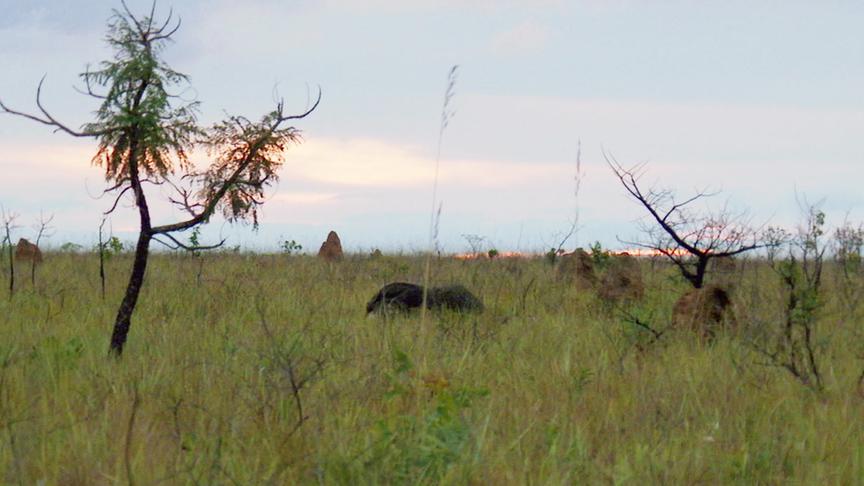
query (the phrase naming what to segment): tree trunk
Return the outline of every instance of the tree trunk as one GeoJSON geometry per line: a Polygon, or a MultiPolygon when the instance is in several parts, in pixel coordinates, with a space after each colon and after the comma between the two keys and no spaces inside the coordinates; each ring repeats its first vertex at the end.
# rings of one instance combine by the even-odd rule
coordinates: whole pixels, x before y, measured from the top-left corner
{"type": "Polygon", "coordinates": [[[8,252],[9,268],[9,298],[11,301],[14,291],[14,261],[12,247],[12,242],[7,229],[7,240],[9,244],[8,252]]]}
{"type": "Polygon", "coordinates": [[[149,253],[149,246],[152,236],[147,232],[140,232],[136,248],[134,263],[125,295],[117,314],[111,340],[109,352],[119,357],[122,353],[130,329],[132,317],[144,279],[149,253]]]}
{"type": "Polygon", "coordinates": [[[105,222],[104,218],[100,225],[99,230],[99,256],[100,264],[99,273],[101,284],[101,295],[103,302],[105,299],[105,280],[104,257],[105,249],[102,236],[102,230],[105,222]]]}
{"type": "Polygon", "coordinates": [[[140,220],[140,231],[135,253],[133,266],[126,292],[117,314],[108,353],[120,358],[131,326],[131,320],[145,276],[150,242],[153,236],[148,204],[139,178],[137,165],[138,153],[137,136],[131,136],[132,142],[129,149],[130,183],[135,195],[136,206],[138,207],[140,220]]]}
{"type": "Polygon", "coordinates": [[[697,260],[695,277],[692,282],[694,288],[699,289],[703,287],[705,274],[709,260],[709,256],[699,255],[697,260]]]}

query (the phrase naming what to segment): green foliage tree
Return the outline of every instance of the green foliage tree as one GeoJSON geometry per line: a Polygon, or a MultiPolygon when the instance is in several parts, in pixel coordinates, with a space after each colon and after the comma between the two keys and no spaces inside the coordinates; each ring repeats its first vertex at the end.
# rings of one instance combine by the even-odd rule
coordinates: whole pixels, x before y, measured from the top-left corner
{"type": "Polygon", "coordinates": [[[188,84],[188,77],[167,65],[160,55],[181,24],[170,15],[162,22],[155,19],[155,4],[147,16],[136,17],[123,2],[121,10],[114,10],[108,25],[107,41],[115,53],[113,58],[102,62],[96,70],[87,69],[81,76],[87,94],[101,101],[94,120],[77,131],[58,121],[43,106],[40,95],[44,78],[39,84],[36,97],[37,115],[11,109],[0,101],[0,112],[23,117],[77,137],[92,137],[98,141],[98,150],[91,161],[104,169],[109,186],[104,192],[116,195],[113,204],[106,214],[114,211],[122,197],[130,192],[139,215],[140,224],[133,265],[126,291],[117,314],[110,343],[110,353],[121,355],[128,336],[132,317],[145,276],[150,244],[154,240],[176,249],[201,250],[220,246],[190,246],[179,241],[173,234],[185,231],[207,222],[217,210],[230,221],[250,221],[257,226],[257,211],[263,200],[264,189],[277,180],[284,152],[291,143],[299,141],[299,131],[285,122],[308,116],[320,102],[320,94],[311,108],[299,115],[285,115],[283,101],[256,122],[241,116],[231,116],[209,128],[201,128],[196,121],[199,103],[183,101],[177,94],[188,84]],[[145,184],[170,187],[177,193],[169,200],[184,211],[188,219],[167,224],[155,225],[152,220],[145,184]],[[214,159],[208,169],[197,172],[188,155],[200,146],[214,159]]]}
{"type": "Polygon", "coordinates": [[[61,245],[59,251],[66,253],[77,253],[81,251],[84,247],[82,245],[72,242],[66,242],[61,245]]]}
{"type": "Polygon", "coordinates": [[[773,349],[757,345],[757,351],[770,358],[776,365],[784,368],[803,384],[817,390],[824,389],[824,380],[818,352],[820,347],[817,335],[817,326],[819,314],[825,303],[822,287],[823,261],[827,248],[825,244],[825,213],[816,205],[805,203],[802,207],[805,219],[794,235],[780,228],[770,227],[765,232],[764,238],[767,243],[769,263],[781,280],[786,293],[785,318],[773,349]],[[779,253],[785,249],[786,259],[778,259],[779,253]]]}

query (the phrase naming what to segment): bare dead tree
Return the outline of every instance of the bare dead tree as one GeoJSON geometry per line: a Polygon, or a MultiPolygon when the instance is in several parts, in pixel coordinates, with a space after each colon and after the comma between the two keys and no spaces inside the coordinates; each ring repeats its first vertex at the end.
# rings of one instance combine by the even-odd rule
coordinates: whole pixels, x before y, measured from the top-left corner
{"type": "Polygon", "coordinates": [[[620,313],[622,321],[631,325],[638,329],[650,333],[651,339],[643,345],[638,345],[641,347],[647,346],[659,341],[668,329],[659,330],[652,325],[649,319],[641,317],[630,311],[625,309],[621,309],[620,313]]]}
{"type": "Polygon", "coordinates": [[[9,275],[8,298],[11,300],[13,296],[15,279],[13,250],[12,235],[13,230],[17,228],[15,221],[19,215],[11,212],[7,212],[4,208],[0,208],[0,217],[2,220],[4,231],[4,240],[7,245],[9,269],[9,275]]]}
{"type": "Polygon", "coordinates": [[[573,199],[574,204],[573,213],[573,218],[570,222],[569,226],[566,230],[559,234],[557,238],[558,242],[556,246],[551,247],[549,251],[545,254],[548,262],[553,265],[559,257],[565,253],[564,247],[572,237],[577,236],[579,228],[579,219],[580,215],[579,206],[579,196],[584,178],[584,173],[582,168],[581,153],[581,139],[577,143],[577,148],[575,168],[573,199]]]}
{"type": "MultiPolygon", "coordinates": [[[[50,225],[53,220],[54,216],[53,214],[46,218],[41,212],[38,223],[34,227],[38,233],[35,242],[36,249],[38,248],[42,238],[50,236],[53,229],[50,225]]],[[[37,263],[37,258],[34,256],[31,260],[31,283],[35,289],[36,270],[37,263]]]]}
{"type": "Polygon", "coordinates": [[[268,364],[261,369],[268,372],[264,374],[268,379],[268,389],[276,392],[287,391],[293,399],[296,411],[296,419],[294,425],[286,433],[283,443],[299,430],[310,418],[304,408],[302,397],[304,391],[323,371],[327,360],[320,356],[310,356],[305,353],[302,344],[302,339],[311,334],[306,325],[287,336],[279,336],[269,325],[266,316],[266,307],[262,299],[258,299],[255,303],[268,348],[260,357],[268,364]]]}
{"type": "MultiPolygon", "coordinates": [[[[833,254],[835,265],[836,292],[843,304],[845,317],[853,323],[864,296],[864,246],[864,223],[856,226],[846,219],[840,227],[835,230],[833,240],[833,254]]],[[[864,370],[863,368],[857,379],[857,391],[864,398],[864,370]]],[[[854,331],[859,343],[863,343],[861,326],[855,326],[854,331]]],[[[859,354],[859,359],[864,360],[864,352],[859,354]]]]}
{"type": "Polygon", "coordinates": [[[469,245],[470,253],[471,257],[477,257],[481,256],[484,252],[483,248],[487,241],[487,238],[483,236],[475,234],[461,234],[462,238],[466,240],[467,244],[469,245]]]}
{"type": "Polygon", "coordinates": [[[105,282],[106,277],[105,272],[105,244],[103,240],[103,228],[107,218],[103,218],[99,226],[98,239],[99,263],[100,263],[99,272],[101,287],[101,295],[103,302],[105,298],[106,283],[105,282]]]}
{"type": "Polygon", "coordinates": [[[109,22],[107,40],[114,53],[113,59],[101,63],[98,70],[81,73],[85,88],[82,92],[102,102],[93,121],[76,130],[60,122],[47,111],[41,100],[42,80],[36,91],[37,114],[32,114],[12,109],[0,101],[0,112],[28,119],[73,136],[98,139],[98,150],[92,161],[103,168],[110,185],[103,193],[114,195],[114,203],[105,214],[111,214],[125,195],[130,194],[139,215],[140,226],[133,264],[125,294],[117,312],[109,349],[112,354],[120,357],[127,339],[133,314],[145,277],[151,240],[175,249],[192,251],[216,248],[223,243],[193,247],[183,243],[173,235],[206,223],[219,210],[230,222],[250,220],[257,227],[257,211],[264,201],[264,190],[276,181],[287,146],[300,141],[299,131],[287,122],[304,118],[316,109],[321,99],[321,91],[311,108],[298,115],[286,114],[283,100],[278,102],[274,110],[255,122],[241,116],[231,116],[207,129],[199,127],[196,120],[199,102],[188,102],[176,93],[187,87],[188,77],[168,66],[160,56],[181,25],[169,13],[164,21],[155,20],[155,2],[148,16],[136,17],[122,1],[123,10],[115,10],[109,22]],[[168,224],[154,225],[145,188],[147,184],[173,188],[177,194],[169,200],[184,212],[188,219],[168,224]],[[198,171],[189,160],[189,154],[200,146],[214,160],[206,170],[198,171]],[[176,182],[172,179],[178,171],[182,174],[176,182]]]}
{"type": "Polygon", "coordinates": [[[718,193],[701,190],[684,199],[678,199],[671,190],[653,188],[643,189],[640,185],[640,179],[645,173],[645,164],[638,164],[630,168],[625,168],[611,155],[604,154],[607,164],[630,196],[648,212],[649,217],[640,223],[640,228],[644,235],[644,239],[633,241],[621,240],[627,244],[651,250],[666,257],[673,262],[687,281],[696,289],[703,286],[709,261],[713,258],[731,257],[762,247],[759,228],[752,228],[747,212],[734,213],[726,204],[718,211],[707,210],[700,212],[693,209],[693,204],[718,193]]]}
{"type": "Polygon", "coordinates": [[[843,303],[848,318],[852,319],[864,296],[864,251],[864,224],[854,225],[846,219],[842,225],[835,230],[832,243],[834,260],[836,267],[835,275],[837,292],[843,303]]]}

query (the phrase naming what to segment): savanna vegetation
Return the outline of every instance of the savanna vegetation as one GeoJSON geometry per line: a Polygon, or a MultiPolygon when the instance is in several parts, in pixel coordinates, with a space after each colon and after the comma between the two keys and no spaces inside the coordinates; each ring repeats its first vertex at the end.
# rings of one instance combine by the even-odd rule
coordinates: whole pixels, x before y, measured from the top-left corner
{"type": "Polygon", "coordinates": [[[545,259],[433,260],[433,283],[463,282],[485,300],[483,314],[428,313],[422,323],[418,312],[387,318],[366,315],[365,304],[383,282],[421,280],[426,265],[422,256],[349,257],[333,264],[305,255],[223,253],[154,255],[139,305],[139,332],[120,361],[106,357],[104,343],[134,255],[124,252],[106,261],[107,295],[101,298],[98,256],[92,253],[47,253],[34,287],[25,281],[11,298],[0,299],[0,477],[7,484],[383,484],[513,484],[622,483],[854,484],[864,476],[864,400],[858,382],[862,369],[862,309],[857,300],[844,297],[852,289],[842,265],[827,260],[812,318],[814,345],[823,387],[803,382],[763,352],[785,329],[789,294],[784,278],[765,260],[739,261],[731,274],[713,274],[729,284],[739,327],[725,329],[709,342],[690,332],[667,328],[676,298],[691,287],[673,264],[641,258],[646,291],[641,301],[613,305],[559,277],[545,259]],[[662,332],[659,338],[631,321],[630,315],[662,332]]]}
{"type": "MultiPolygon", "coordinates": [[[[578,213],[566,238],[545,257],[504,258],[472,236],[472,259],[424,255],[350,255],[330,262],[306,255],[295,241],[286,241],[278,254],[247,254],[200,243],[199,227],[220,211],[227,220],[256,220],[266,190],[277,178],[284,150],[300,136],[287,122],[308,116],[318,104],[288,116],[281,101],[257,122],[236,115],[205,129],[197,124],[198,102],[184,102],[172,91],[188,81],[158,57],[179,24],[134,15],[124,6],[110,21],[108,38],[116,57],[82,74],[85,93],[101,101],[94,122],[72,129],[51,117],[38,96],[36,115],[0,105],[0,111],[99,142],[93,161],[105,170],[111,213],[125,197],[136,207],[140,223],[137,243],[130,247],[111,236],[89,252],[71,243],[17,266],[12,252],[17,215],[3,211],[0,316],[0,481],[4,484],[636,484],[856,484],[864,478],[864,297],[864,228],[848,224],[830,232],[819,206],[804,204],[803,224],[795,231],[750,226],[748,218],[725,211],[702,215],[689,204],[711,193],[676,200],[674,192],[638,186],[641,165],[628,170],[609,157],[606,161],[629,195],[650,215],[640,245],[661,256],[623,259],[595,244],[591,250],[565,254],[563,246],[578,226],[578,213]],[[434,286],[463,285],[483,299],[483,312],[461,313],[440,309],[367,315],[367,302],[383,284],[400,281],[434,286]],[[165,224],[152,223],[145,186],[167,191],[186,219],[165,224]],[[187,154],[209,148],[210,167],[195,169],[187,154]],[[683,319],[678,311],[708,302],[710,307],[683,319]],[[171,249],[150,253],[151,241],[171,249]],[[127,341],[134,310],[136,335],[127,341]]],[[[448,78],[438,146],[452,112],[448,108],[455,82],[455,67],[448,78]]],[[[434,246],[440,209],[433,195],[430,235],[434,246]]],[[[40,218],[36,243],[46,234],[51,218],[40,218]]]]}
{"type": "Polygon", "coordinates": [[[229,221],[251,221],[257,228],[259,207],[264,203],[264,191],[277,181],[286,147],[301,140],[299,130],[287,123],[307,117],[321,102],[321,93],[310,108],[296,115],[286,114],[283,99],[257,122],[236,114],[207,128],[199,126],[197,119],[200,102],[187,100],[180,94],[189,89],[188,76],[171,68],[162,58],[162,52],[180,27],[180,21],[174,19],[170,11],[163,21],[157,17],[155,0],[148,15],[135,15],[122,0],[122,9],[115,9],[109,20],[106,41],[114,53],[113,58],[101,62],[95,70],[89,67],[79,75],[85,87],[80,92],[100,102],[93,121],[79,129],[71,128],[53,116],[43,104],[41,96],[44,77],[36,91],[36,114],[11,108],[0,100],[0,114],[8,114],[47,126],[74,137],[96,139],[98,148],[90,161],[104,170],[108,186],[102,194],[111,196],[114,202],[104,215],[112,214],[126,195],[130,195],[139,216],[139,233],[126,291],[118,309],[109,348],[116,357],[121,355],[129,334],[140,290],[145,279],[151,242],[157,242],[174,249],[182,248],[192,252],[214,248],[221,245],[185,244],[176,235],[205,225],[218,210],[229,221]],[[146,187],[170,188],[169,202],[183,213],[183,219],[165,224],[155,224],[146,187]],[[207,168],[196,167],[188,158],[194,150],[205,151],[210,161],[207,168]]]}

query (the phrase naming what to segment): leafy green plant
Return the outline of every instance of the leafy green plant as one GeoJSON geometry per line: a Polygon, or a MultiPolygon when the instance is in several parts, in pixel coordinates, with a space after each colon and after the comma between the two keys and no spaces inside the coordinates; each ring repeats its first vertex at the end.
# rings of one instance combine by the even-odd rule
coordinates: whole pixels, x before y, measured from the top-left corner
{"type": "Polygon", "coordinates": [[[547,263],[551,265],[554,265],[559,257],[565,253],[564,249],[558,248],[553,248],[548,249],[550,250],[544,253],[544,258],[547,263]]]}
{"type": "Polygon", "coordinates": [[[760,352],[768,357],[776,365],[785,369],[804,385],[820,391],[824,388],[824,381],[818,353],[819,349],[816,333],[817,314],[824,305],[824,299],[821,291],[824,255],[826,251],[824,240],[825,213],[815,205],[809,205],[804,208],[804,221],[794,236],[781,229],[769,228],[765,234],[765,239],[771,248],[769,252],[769,263],[782,282],[786,296],[785,315],[773,347],[756,347],[760,352]],[[778,261],[777,256],[780,247],[785,247],[786,257],[778,261]]]}
{"type": "Polygon", "coordinates": [[[282,252],[288,255],[298,254],[303,250],[303,246],[294,240],[289,240],[285,239],[287,240],[282,241],[280,245],[282,252]]]}
{"type": "Polygon", "coordinates": [[[437,484],[452,466],[465,457],[471,441],[471,428],[464,414],[471,408],[476,399],[488,396],[488,390],[462,387],[454,387],[444,376],[428,375],[418,380],[414,374],[414,366],[407,354],[399,350],[393,350],[392,372],[388,376],[391,385],[385,395],[386,400],[403,400],[419,394],[428,394],[430,398],[420,415],[409,413],[397,415],[380,420],[374,428],[372,441],[374,445],[365,463],[367,468],[375,469],[375,477],[388,483],[437,484]]]}
{"type": "Polygon", "coordinates": [[[596,269],[601,270],[607,267],[612,257],[610,252],[602,247],[601,243],[598,241],[594,241],[596,242],[590,245],[590,254],[596,269]]]}
{"type": "Polygon", "coordinates": [[[197,262],[196,283],[199,287],[202,282],[204,262],[201,251],[201,247],[200,236],[201,226],[195,226],[189,238],[189,245],[186,250],[190,251],[193,257],[197,262]]]}
{"type": "MultiPolygon", "coordinates": [[[[190,247],[195,248],[199,247],[201,243],[200,240],[200,232],[201,228],[200,226],[196,226],[190,235],[189,240],[190,247]]],[[[193,250],[193,254],[197,254],[199,250],[193,250]]]]}
{"type": "MultiPolygon", "coordinates": [[[[116,236],[111,236],[108,240],[101,243],[101,250],[105,260],[110,260],[112,257],[120,255],[124,250],[124,243],[116,236]]],[[[100,251],[100,244],[96,243],[93,247],[94,252],[99,253],[100,251]]]]}
{"type": "Polygon", "coordinates": [[[107,247],[113,255],[117,255],[123,252],[124,248],[124,245],[120,239],[116,236],[112,236],[107,243],[107,247]]]}

